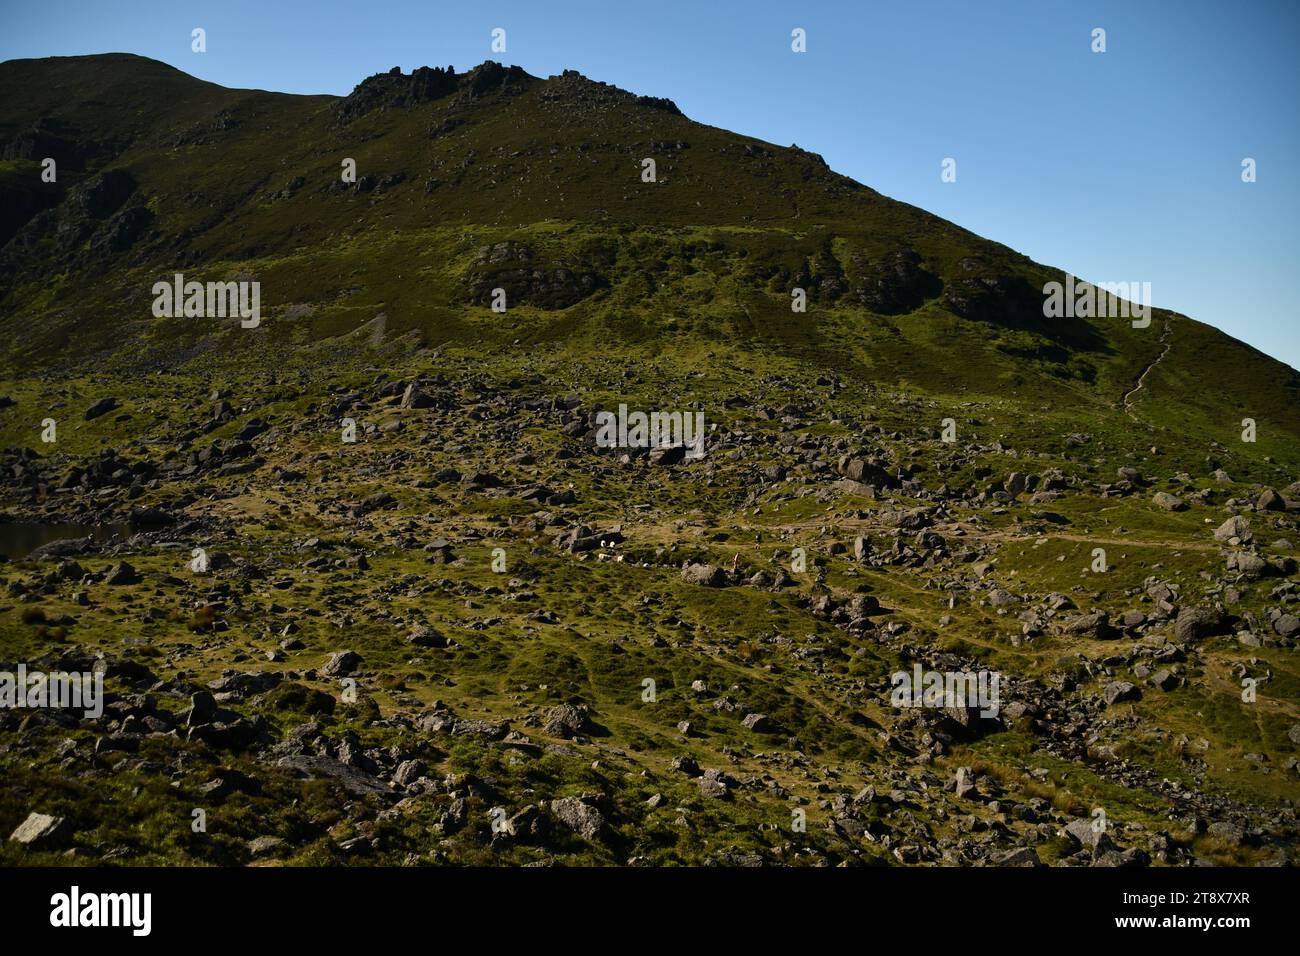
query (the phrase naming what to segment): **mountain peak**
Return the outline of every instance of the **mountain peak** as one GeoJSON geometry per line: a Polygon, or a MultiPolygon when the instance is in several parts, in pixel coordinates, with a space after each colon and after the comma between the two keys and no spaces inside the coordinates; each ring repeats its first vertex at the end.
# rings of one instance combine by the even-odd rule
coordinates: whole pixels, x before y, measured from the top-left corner
{"type": "Polygon", "coordinates": [[[548,77],[546,91],[542,98],[549,100],[570,100],[581,106],[605,106],[631,104],[664,111],[677,116],[684,115],[671,99],[633,93],[606,82],[594,80],[575,70],[569,69],[556,76],[548,77]]]}
{"type": "MultiPolygon", "coordinates": [[[[440,67],[421,66],[407,75],[398,65],[385,73],[375,74],[363,80],[335,108],[336,123],[344,126],[375,110],[408,108],[454,96],[470,100],[491,95],[511,96],[530,89],[539,79],[516,65],[506,66],[496,61],[488,60],[462,73],[457,73],[454,66],[440,67]]],[[[633,93],[606,82],[594,80],[575,70],[569,69],[545,79],[544,101],[563,103],[579,110],[634,105],[681,116],[681,111],[671,99],[633,93]]]]}
{"type": "Polygon", "coordinates": [[[472,98],[494,93],[508,95],[519,92],[536,79],[517,66],[506,67],[495,61],[488,60],[463,74],[457,74],[454,67],[420,67],[405,75],[397,65],[388,72],[372,75],[361,82],[335,108],[335,118],[340,125],[345,125],[366,114],[378,109],[407,108],[457,94],[472,98]]]}

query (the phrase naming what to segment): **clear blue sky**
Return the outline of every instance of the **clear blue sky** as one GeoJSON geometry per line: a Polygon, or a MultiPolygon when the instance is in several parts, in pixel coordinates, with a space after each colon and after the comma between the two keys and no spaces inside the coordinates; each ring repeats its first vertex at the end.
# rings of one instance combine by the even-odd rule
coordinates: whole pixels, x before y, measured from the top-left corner
{"type": "Polygon", "coordinates": [[[346,93],[363,77],[395,66],[454,65],[459,71],[491,57],[544,76],[569,68],[636,92],[673,98],[691,119],[821,153],[832,167],[894,198],[915,204],[1040,260],[1094,281],[1150,281],[1155,303],[1210,323],[1300,368],[1300,187],[1295,168],[1300,158],[1300,0],[843,0],[837,2],[750,0],[521,0],[517,2],[411,0],[178,2],[174,0],[64,0],[56,5],[0,0],[0,59],[122,51],[149,56],[221,85],[307,93],[346,93]],[[507,29],[507,53],[491,55],[489,33],[495,26],[507,29]],[[1244,156],[1258,161],[1258,182],[1242,184],[1239,167],[1244,156]],[[208,53],[190,52],[190,30],[207,29],[208,53]],[[807,29],[808,53],[790,52],[792,28],[807,29]],[[940,183],[940,162],[957,159],[957,183],[940,183]],[[1106,29],[1107,53],[1090,52],[1092,28],[1106,29]]]}

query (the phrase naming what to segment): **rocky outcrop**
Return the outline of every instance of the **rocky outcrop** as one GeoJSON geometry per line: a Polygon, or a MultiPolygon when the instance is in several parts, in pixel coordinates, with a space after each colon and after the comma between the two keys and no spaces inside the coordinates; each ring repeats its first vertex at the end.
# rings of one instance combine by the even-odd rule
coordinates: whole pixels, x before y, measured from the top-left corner
{"type": "Polygon", "coordinates": [[[374,75],[363,81],[333,109],[337,125],[346,125],[375,110],[410,108],[458,93],[474,98],[495,92],[510,93],[521,91],[532,78],[518,66],[505,67],[494,61],[487,61],[468,72],[458,75],[452,66],[441,68],[419,67],[409,74],[403,74],[399,66],[388,72],[374,75]]]}

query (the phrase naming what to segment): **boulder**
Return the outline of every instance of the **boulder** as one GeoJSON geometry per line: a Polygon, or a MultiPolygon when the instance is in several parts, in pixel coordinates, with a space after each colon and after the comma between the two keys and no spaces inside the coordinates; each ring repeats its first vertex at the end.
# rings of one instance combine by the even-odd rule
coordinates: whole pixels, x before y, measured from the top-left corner
{"type": "Polygon", "coordinates": [[[96,401],[85,410],[84,417],[87,421],[95,419],[113,410],[117,407],[117,400],[113,397],[105,397],[96,401]]]}
{"type": "Polygon", "coordinates": [[[1094,821],[1080,819],[1070,822],[1059,832],[1073,843],[1079,846],[1096,852],[1105,848],[1112,848],[1113,844],[1106,835],[1104,829],[1099,828],[1094,821]]]}
{"type": "Polygon", "coordinates": [[[1102,693],[1107,706],[1113,706],[1119,703],[1140,699],[1141,693],[1137,686],[1130,682],[1124,681],[1113,681],[1105,685],[1102,693]]]}
{"type": "Polygon", "coordinates": [[[963,766],[958,768],[955,778],[955,793],[958,798],[964,798],[968,795],[976,791],[976,786],[973,771],[968,767],[963,766]]]}
{"type": "Polygon", "coordinates": [[[1037,867],[1043,865],[1035,850],[1029,847],[1020,847],[995,853],[989,858],[990,862],[996,866],[1019,867],[1037,867]]]}
{"type": "Polygon", "coordinates": [[[106,575],[104,583],[111,586],[119,586],[135,584],[141,580],[140,576],[131,564],[123,561],[112,567],[106,575]]]}
{"type": "Polygon", "coordinates": [[[436,403],[434,399],[419,389],[415,383],[411,383],[406,387],[400,404],[400,408],[421,409],[433,407],[436,403]]]}
{"type": "Polygon", "coordinates": [[[648,455],[649,464],[666,467],[679,464],[685,460],[687,448],[681,445],[663,446],[651,449],[648,455]]]}
{"type": "Polygon", "coordinates": [[[1110,636],[1111,629],[1107,612],[1103,610],[1097,610],[1075,618],[1065,625],[1065,632],[1069,634],[1100,639],[1110,636]]]}
{"type": "Polygon", "coordinates": [[[322,673],[329,676],[345,676],[351,674],[360,666],[362,659],[358,653],[352,650],[346,650],[332,654],[322,669],[322,673]]]}
{"type": "Polygon", "coordinates": [[[1222,523],[1214,532],[1214,537],[1217,541],[1232,543],[1243,543],[1249,541],[1251,536],[1249,524],[1246,518],[1240,515],[1234,515],[1222,523]]]}
{"type": "Polygon", "coordinates": [[[850,459],[842,468],[841,473],[846,479],[866,485],[873,485],[879,488],[889,487],[896,482],[883,467],[862,459],[850,459]]]}
{"type": "Polygon", "coordinates": [[[407,642],[415,646],[435,648],[446,648],[449,644],[448,639],[442,634],[431,627],[423,626],[417,626],[411,630],[407,637],[407,642]]]}
{"type": "Polygon", "coordinates": [[[584,706],[564,703],[552,708],[547,717],[543,729],[549,735],[566,739],[570,739],[586,730],[588,709],[584,706]]]}
{"type": "Polygon", "coordinates": [[[1243,551],[1230,556],[1228,563],[1230,569],[1234,567],[1246,580],[1254,580],[1268,573],[1270,566],[1264,558],[1256,553],[1243,551]]]}
{"type": "Polygon", "coordinates": [[[1152,685],[1163,691],[1167,692],[1176,688],[1179,683],[1179,678],[1168,669],[1159,669],[1151,678],[1152,685]]]}
{"type": "Polygon", "coordinates": [[[328,779],[333,781],[349,794],[356,797],[363,797],[371,794],[392,796],[396,795],[395,789],[389,784],[367,773],[363,770],[327,756],[293,755],[280,758],[278,766],[301,778],[314,779],[328,779]]]}
{"type": "Polygon", "coordinates": [[[34,849],[51,849],[66,845],[71,835],[71,828],[65,818],[33,812],[10,834],[9,840],[34,849]]]}
{"type": "Polygon", "coordinates": [[[682,569],[681,576],[685,582],[696,585],[715,588],[724,586],[727,582],[725,572],[716,566],[705,564],[688,564],[682,569]]]}
{"type": "Polygon", "coordinates": [[[1180,611],[1174,623],[1174,638],[1177,643],[1186,643],[1200,639],[1222,631],[1226,623],[1226,617],[1222,611],[1213,607],[1187,607],[1180,611]]]}
{"type": "Polygon", "coordinates": [[[1278,492],[1270,488],[1263,491],[1257,500],[1255,508],[1259,511],[1283,511],[1287,510],[1287,504],[1285,500],[1278,492]]]}
{"type": "Polygon", "coordinates": [[[729,797],[729,789],[726,783],[716,771],[710,770],[696,780],[701,796],[706,798],[724,800],[729,797]]]}
{"type": "Polygon", "coordinates": [[[550,807],[552,814],[569,829],[588,840],[596,838],[604,828],[605,822],[603,815],[597,810],[576,797],[567,797],[551,801],[550,807]]]}

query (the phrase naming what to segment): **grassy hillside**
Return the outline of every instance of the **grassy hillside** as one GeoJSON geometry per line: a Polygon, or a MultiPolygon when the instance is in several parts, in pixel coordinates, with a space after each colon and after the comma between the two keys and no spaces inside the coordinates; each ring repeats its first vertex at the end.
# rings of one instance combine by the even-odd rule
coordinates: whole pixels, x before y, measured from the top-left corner
{"type": "Polygon", "coordinates": [[[0,862],[269,863],[1169,865],[1294,863],[1300,687],[1296,511],[1300,511],[1300,374],[1190,317],[1157,311],[1143,330],[1124,319],[1045,319],[1041,287],[1061,273],[834,173],[815,155],[691,122],[671,104],[569,74],[543,79],[497,65],[372,76],[345,98],[222,89],[141,57],[116,54],[0,63],[0,168],[9,236],[0,249],[0,539],[14,523],[130,525],[125,536],[0,554],[0,664],[105,669],[112,698],[103,717],[2,710],[0,832],[39,812],[65,820],[59,834],[0,845],[0,862]],[[677,464],[594,444],[593,415],[619,406],[703,411],[709,427],[706,458],[677,464]],[[892,706],[890,676],[911,667],[997,670],[1005,679],[1000,717],[892,706]],[[152,316],[152,285],[178,271],[190,279],[260,281],[263,322],[152,316]],[[1087,836],[1097,807],[1112,821],[1105,840],[1087,836]],[[58,158],[58,183],[39,183],[41,158],[58,158]],[[191,829],[194,808],[208,811],[208,833],[191,829]]]}

